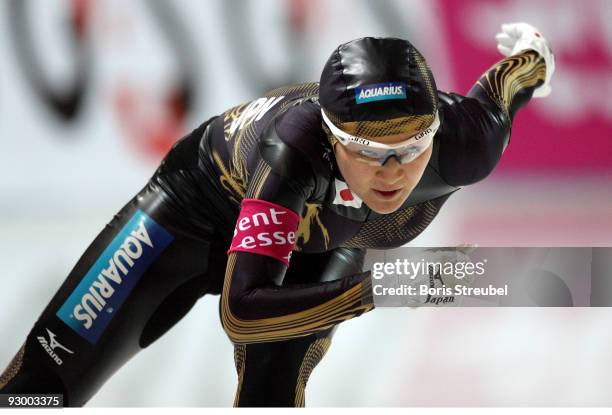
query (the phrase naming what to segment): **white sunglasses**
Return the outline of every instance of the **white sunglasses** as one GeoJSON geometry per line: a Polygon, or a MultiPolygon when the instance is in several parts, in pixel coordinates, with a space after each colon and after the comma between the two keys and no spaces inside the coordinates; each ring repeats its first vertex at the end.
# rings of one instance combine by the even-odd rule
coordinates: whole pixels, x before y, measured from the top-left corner
{"type": "Polygon", "coordinates": [[[340,129],[333,124],[326,115],[323,109],[321,109],[322,116],[325,123],[332,133],[338,140],[338,141],[350,151],[369,159],[377,165],[384,165],[390,157],[396,157],[401,164],[410,162],[415,159],[429,148],[440,125],[439,115],[437,112],[433,122],[428,128],[412,136],[403,142],[389,145],[376,142],[366,138],[352,135],[345,132],[340,129]]]}

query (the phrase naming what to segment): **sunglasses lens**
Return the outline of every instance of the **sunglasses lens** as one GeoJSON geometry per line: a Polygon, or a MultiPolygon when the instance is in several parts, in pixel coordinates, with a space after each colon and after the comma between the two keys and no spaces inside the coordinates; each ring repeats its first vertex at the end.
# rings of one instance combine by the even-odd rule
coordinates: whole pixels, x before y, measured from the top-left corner
{"type": "MultiPolygon", "coordinates": [[[[383,165],[388,161],[390,157],[394,157],[402,164],[408,163],[419,157],[422,154],[431,146],[437,128],[437,124],[434,129],[426,134],[421,133],[421,137],[417,137],[418,141],[411,139],[412,143],[407,145],[393,148],[388,148],[394,146],[381,144],[371,143],[368,139],[351,136],[348,138],[340,134],[332,128],[332,133],[341,145],[354,154],[360,156],[360,161],[372,165],[383,165]]],[[[439,124],[439,121],[434,122],[439,124]]]]}
{"type": "Polygon", "coordinates": [[[384,155],[377,151],[368,149],[361,149],[356,152],[362,156],[374,159],[378,159],[382,157],[384,155]]]}
{"type": "Polygon", "coordinates": [[[429,146],[413,146],[409,148],[399,151],[393,150],[379,151],[371,149],[353,149],[353,152],[366,159],[369,159],[371,165],[382,165],[391,157],[396,157],[402,164],[410,162],[419,157],[429,146]]]}
{"type": "Polygon", "coordinates": [[[403,164],[408,163],[412,161],[417,158],[420,154],[410,153],[411,154],[406,154],[401,157],[401,163],[403,164]]]}

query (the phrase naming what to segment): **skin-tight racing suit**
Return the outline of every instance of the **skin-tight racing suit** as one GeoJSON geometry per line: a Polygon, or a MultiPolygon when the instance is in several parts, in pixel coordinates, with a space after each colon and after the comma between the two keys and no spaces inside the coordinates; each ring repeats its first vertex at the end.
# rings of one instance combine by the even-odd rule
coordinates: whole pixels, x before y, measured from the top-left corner
{"type": "Polygon", "coordinates": [[[488,70],[465,96],[437,91],[427,91],[438,96],[441,125],[434,139],[432,156],[418,185],[398,211],[385,215],[374,212],[346,187],[322,124],[317,82],[284,87],[211,118],[176,143],[147,184],[108,223],[83,254],[37,320],[25,342],[0,378],[0,393],[64,393],[65,405],[82,406],[117,369],[175,325],[204,294],[220,294],[220,320],[233,345],[238,381],[235,406],[304,406],[305,386],[312,371],[328,349],[336,325],[373,309],[370,273],[362,269],[365,250],[398,247],[417,237],[432,221],[448,197],[459,188],[482,180],[494,169],[509,141],[512,119],[545,78],[545,62],[536,52],[529,51],[504,59],[488,70]]]}

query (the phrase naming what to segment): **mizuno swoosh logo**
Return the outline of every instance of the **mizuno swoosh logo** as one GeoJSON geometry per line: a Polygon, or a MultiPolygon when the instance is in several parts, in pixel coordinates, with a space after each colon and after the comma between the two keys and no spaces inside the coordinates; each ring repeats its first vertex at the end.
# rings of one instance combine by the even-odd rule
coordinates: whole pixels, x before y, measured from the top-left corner
{"type": "Polygon", "coordinates": [[[49,346],[54,350],[59,347],[60,348],[65,351],[71,354],[75,353],[62,345],[56,340],[56,335],[48,329],[46,329],[49,335],[49,346]]]}

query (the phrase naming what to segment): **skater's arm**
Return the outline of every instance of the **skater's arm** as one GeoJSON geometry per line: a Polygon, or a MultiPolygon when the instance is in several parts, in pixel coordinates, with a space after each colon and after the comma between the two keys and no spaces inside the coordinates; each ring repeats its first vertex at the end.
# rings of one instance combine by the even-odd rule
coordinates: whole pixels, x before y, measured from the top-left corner
{"type": "MultiPolygon", "coordinates": [[[[534,50],[527,40],[519,38],[513,40],[508,37],[502,38],[502,42],[509,46],[499,46],[500,51],[508,52],[510,56],[498,62],[483,74],[465,97],[455,94],[439,93],[443,123],[439,136],[439,151],[438,160],[440,173],[446,182],[455,186],[469,185],[483,179],[490,174],[497,164],[510,139],[512,121],[518,110],[524,106],[534,96],[546,96],[550,91],[549,81],[554,67],[554,60],[551,53],[543,39],[532,33],[534,48],[541,46],[542,51],[534,50]],[[522,46],[529,49],[520,50],[522,46]]],[[[514,36],[517,29],[513,26],[503,26],[514,36]]]]}
{"type": "Polygon", "coordinates": [[[298,237],[298,225],[308,201],[317,185],[313,168],[304,155],[275,136],[276,132],[272,127],[258,150],[263,154],[255,171],[251,176],[249,187],[237,222],[229,255],[221,301],[221,313],[223,326],[231,340],[236,343],[248,343],[274,341],[298,337],[325,330],[343,321],[354,317],[373,308],[370,273],[357,273],[334,281],[286,286],[282,285],[284,275],[290,264],[290,255],[298,237]]]}

